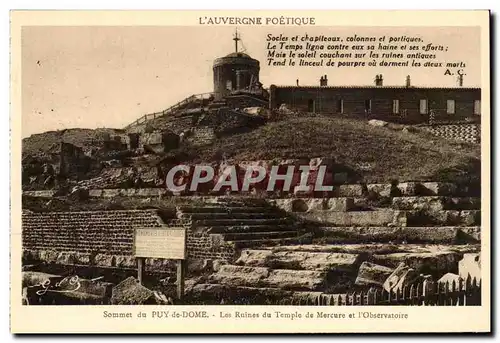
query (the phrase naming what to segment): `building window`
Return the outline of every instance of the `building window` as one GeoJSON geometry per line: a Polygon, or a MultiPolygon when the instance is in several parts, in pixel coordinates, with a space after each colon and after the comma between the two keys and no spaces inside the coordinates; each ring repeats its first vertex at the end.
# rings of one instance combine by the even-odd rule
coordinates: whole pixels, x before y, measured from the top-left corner
{"type": "Polygon", "coordinates": [[[367,112],[371,112],[371,100],[365,100],[365,111],[367,112]]]}
{"type": "Polygon", "coordinates": [[[336,104],[337,108],[336,109],[337,113],[338,113],[342,114],[343,112],[343,101],[344,100],[341,99],[337,100],[337,106],[336,104]]]}
{"type": "Polygon", "coordinates": [[[447,100],[447,114],[455,114],[455,100],[447,100]]]}
{"type": "Polygon", "coordinates": [[[399,114],[399,100],[393,100],[393,114],[399,114]]]}
{"type": "Polygon", "coordinates": [[[228,90],[232,90],[232,82],[231,80],[227,80],[226,85],[226,89],[228,90]]]}
{"type": "Polygon", "coordinates": [[[427,99],[421,99],[420,102],[420,114],[427,114],[428,112],[428,108],[427,99]]]}
{"type": "Polygon", "coordinates": [[[475,100],[474,103],[474,114],[476,115],[480,115],[481,113],[481,105],[480,100],[475,100]]]}

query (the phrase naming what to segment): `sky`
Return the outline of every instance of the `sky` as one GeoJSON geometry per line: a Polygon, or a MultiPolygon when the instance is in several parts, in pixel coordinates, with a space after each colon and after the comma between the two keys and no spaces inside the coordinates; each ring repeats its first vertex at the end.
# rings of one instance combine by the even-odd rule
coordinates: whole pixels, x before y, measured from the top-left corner
{"type": "MultiPolygon", "coordinates": [[[[227,26],[27,26],[22,29],[21,47],[22,69],[22,136],[26,137],[35,133],[72,128],[97,128],[101,127],[122,128],[142,115],[160,111],[193,94],[213,91],[212,61],[234,51],[234,27],[227,26]]],[[[407,74],[411,76],[413,86],[456,86],[456,76],[444,75],[445,68],[404,68],[370,67],[361,68],[311,67],[275,67],[267,65],[267,34],[277,36],[281,33],[287,36],[301,35],[350,36],[416,36],[427,42],[448,47],[448,51],[439,53],[444,60],[466,62],[464,86],[479,87],[481,78],[480,61],[479,28],[473,27],[313,27],[290,27],[244,26],[239,28],[244,51],[261,62],[260,80],[267,89],[271,84],[282,85],[294,85],[298,78],[301,85],[319,85],[319,78],[323,75],[328,75],[329,85],[372,85],[375,74],[384,74],[384,85],[403,85],[407,74]]]]}

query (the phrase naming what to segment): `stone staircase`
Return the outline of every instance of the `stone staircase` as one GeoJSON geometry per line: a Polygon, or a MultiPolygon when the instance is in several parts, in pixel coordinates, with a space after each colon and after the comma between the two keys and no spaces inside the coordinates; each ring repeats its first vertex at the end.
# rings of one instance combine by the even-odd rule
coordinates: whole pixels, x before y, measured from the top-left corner
{"type": "Polygon", "coordinates": [[[197,225],[210,226],[214,232],[222,232],[227,240],[250,241],[254,244],[239,245],[237,259],[217,267],[212,274],[201,277],[191,284],[187,290],[190,298],[206,303],[224,303],[277,304],[284,298],[315,298],[326,295],[345,296],[346,292],[365,291],[372,287],[381,288],[384,281],[401,262],[423,275],[429,275],[436,281],[447,273],[459,274],[459,262],[465,254],[480,252],[481,208],[480,198],[475,190],[444,183],[407,183],[395,185],[351,185],[341,186],[335,198],[295,198],[269,200],[272,204],[295,217],[294,230],[289,230],[292,219],[285,217],[272,217],[273,209],[255,212],[250,207],[238,213],[234,219],[229,211],[217,214],[209,218],[203,214],[193,214],[190,219],[197,225]],[[305,232],[313,237],[306,241],[291,243],[285,240],[270,244],[272,240],[296,237],[305,232]]]}
{"type": "Polygon", "coordinates": [[[303,237],[305,233],[297,220],[282,210],[270,205],[265,200],[251,199],[238,200],[227,198],[218,198],[213,202],[197,206],[183,206],[177,207],[178,224],[187,225],[192,233],[204,232],[212,237],[216,236],[221,242],[233,244],[237,250],[243,247],[283,244],[303,241],[309,237],[309,242],[312,236],[303,237]]]}

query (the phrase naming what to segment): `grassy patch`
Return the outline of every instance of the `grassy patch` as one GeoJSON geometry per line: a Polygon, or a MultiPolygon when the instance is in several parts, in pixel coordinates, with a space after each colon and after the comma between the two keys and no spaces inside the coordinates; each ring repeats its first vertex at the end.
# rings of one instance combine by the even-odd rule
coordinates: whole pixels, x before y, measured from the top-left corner
{"type": "Polygon", "coordinates": [[[385,182],[393,180],[406,181],[416,181],[453,178],[456,174],[473,178],[479,175],[480,147],[473,144],[451,142],[442,138],[421,133],[411,133],[393,130],[388,128],[371,126],[366,121],[327,117],[319,117],[297,118],[268,124],[249,132],[221,138],[213,145],[197,152],[197,160],[211,161],[221,154],[235,161],[252,160],[297,159],[318,157],[333,158],[337,163],[359,172],[363,180],[369,182],[385,182]]]}

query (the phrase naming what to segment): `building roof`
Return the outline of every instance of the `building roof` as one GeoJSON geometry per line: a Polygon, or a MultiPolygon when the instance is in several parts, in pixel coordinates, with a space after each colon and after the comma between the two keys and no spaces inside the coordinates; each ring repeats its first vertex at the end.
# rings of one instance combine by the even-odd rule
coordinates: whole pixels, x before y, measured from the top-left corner
{"type": "Polygon", "coordinates": [[[249,55],[241,52],[234,52],[232,53],[231,53],[225,56],[226,57],[230,57],[247,58],[252,59],[249,55]]]}
{"type": "Polygon", "coordinates": [[[284,85],[270,85],[278,88],[282,88],[293,89],[291,88],[300,89],[430,89],[453,90],[481,90],[481,87],[458,87],[460,86],[451,87],[429,86],[413,86],[407,87],[404,85],[389,85],[385,86],[367,85],[343,85],[321,86],[316,86],[306,85],[302,86],[284,85]]]}
{"type": "Polygon", "coordinates": [[[241,64],[259,66],[259,61],[251,57],[247,54],[240,52],[233,52],[223,57],[217,58],[214,62],[214,66],[229,64],[241,64]]]}

